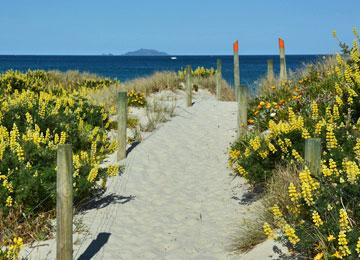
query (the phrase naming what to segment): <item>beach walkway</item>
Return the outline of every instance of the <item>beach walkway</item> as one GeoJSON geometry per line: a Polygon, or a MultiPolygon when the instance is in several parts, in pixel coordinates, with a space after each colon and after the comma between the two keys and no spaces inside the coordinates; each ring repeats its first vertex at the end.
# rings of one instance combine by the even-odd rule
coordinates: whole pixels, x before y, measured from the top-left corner
{"type": "MultiPolygon", "coordinates": [[[[87,232],[74,235],[74,259],[233,259],[239,259],[239,256],[230,256],[228,250],[244,213],[244,206],[240,205],[233,197],[240,197],[245,189],[240,178],[233,180],[227,167],[227,149],[235,137],[236,119],[236,102],[218,102],[212,95],[199,93],[194,98],[195,104],[188,109],[181,105],[177,107],[176,116],[155,131],[128,154],[125,171],[123,175],[109,179],[107,191],[100,200],[82,214],[80,218],[87,232]]],[[[31,250],[30,259],[39,259],[35,256],[41,255],[41,259],[52,259],[55,254],[55,242],[51,241],[46,245],[31,250]]]]}

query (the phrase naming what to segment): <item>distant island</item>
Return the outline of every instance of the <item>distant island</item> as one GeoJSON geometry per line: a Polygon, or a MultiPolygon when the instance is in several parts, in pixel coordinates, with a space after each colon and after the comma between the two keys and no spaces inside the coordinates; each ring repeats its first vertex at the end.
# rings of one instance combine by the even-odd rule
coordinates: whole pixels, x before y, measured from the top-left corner
{"type": "Polygon", "coordinates": [[[139,49],[139,50],[128,52],[122,55],[125,56],[168,56],[169,54],[155,50],[151,49],[139,49]]]}

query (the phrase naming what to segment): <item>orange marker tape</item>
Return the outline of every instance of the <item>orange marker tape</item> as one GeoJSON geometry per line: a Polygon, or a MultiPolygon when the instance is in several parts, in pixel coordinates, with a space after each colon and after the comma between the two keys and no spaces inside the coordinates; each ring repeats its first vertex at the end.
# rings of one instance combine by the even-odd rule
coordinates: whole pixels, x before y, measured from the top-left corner
{"type": "Polygon", "coordinates": [[[233,45],[233,48],[234,52],[238,52],[239,47],[238,46],[238,40],[236,40],[233,45]]]}
{"type": "Polygon", "coordinates": [[[285,44],[284,46],[284,40],[280,38],[279,39],[279,48],[284,48],[285,44]]]}

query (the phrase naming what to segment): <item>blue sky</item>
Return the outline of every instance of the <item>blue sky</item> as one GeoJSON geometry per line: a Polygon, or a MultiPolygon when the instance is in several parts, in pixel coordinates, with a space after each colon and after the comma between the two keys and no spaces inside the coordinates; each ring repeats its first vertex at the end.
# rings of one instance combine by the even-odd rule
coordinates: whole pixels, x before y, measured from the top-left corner
{"type": "Polygon", "coordinates": [[[239,54],[278,54],[277,38],[281,35],[285,40],[287,54],[308,54],[331,53],[338,50],[337,44],[330,34],[334,28],[340,38],[350,44],[353,38],[351,30],[353,26],[360,29],[360,0],[354,0],[235,0],[136,0],[61,0],[57,1],[41,0],[2,0],[0,4],[0,54],[97,54],[108,53],[119,54],[140,48],[151,48],[178,55],[183,54],[230,54],[232,50],[232,41],[239,39],[239,54]]]}

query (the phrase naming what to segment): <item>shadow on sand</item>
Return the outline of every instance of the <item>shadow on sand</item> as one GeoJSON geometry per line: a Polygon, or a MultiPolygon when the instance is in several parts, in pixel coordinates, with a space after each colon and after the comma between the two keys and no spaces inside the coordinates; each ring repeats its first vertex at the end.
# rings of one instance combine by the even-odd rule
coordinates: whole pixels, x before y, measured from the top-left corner
{"type": "Polygon", "coordinates": [[[264,187],[258,186],[250,190],[248,190],[243,194],[242,194],[241,198],[234,196],[233,195],[232,199],[237,200],[240,205],[247,205],[251,204],[261,198],[263,198],[262,197],[264,193],[264,187]]]}
{"type": "Polygon", "coordinates": [[[130,147],[126,150],[126,158],[130,152],[138,145],[140,144],[140,141],[135,141],[137,142],[132,143],[130,147]]]}
{"type": "Polygon", "coordinates": [[[90,201],[84,204],[80,207],[78,212],[82,212],[87,211],[93,209],[99,209],[104,208],[110,205],[111,204],[124,204],[136,198],[132,195],[128,196],[124,196],[115,194],[112,193],[105,196],[101,196],[95,197],[90,201]]]}
{"type": "Polygon", "coordinates": [[[83,253],[78,259],[79,260],[88,260],[95,256],[97,252],[99,252],[102,247],[107,243],[111,234],[112,233],[99,233],[96,239],[92,241],[85,251],[83,253]]]}

